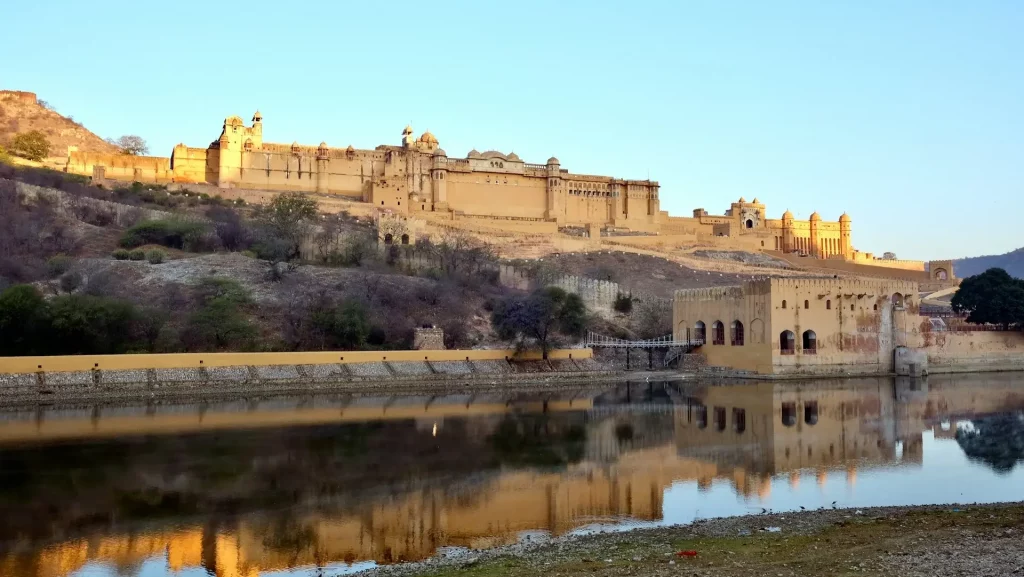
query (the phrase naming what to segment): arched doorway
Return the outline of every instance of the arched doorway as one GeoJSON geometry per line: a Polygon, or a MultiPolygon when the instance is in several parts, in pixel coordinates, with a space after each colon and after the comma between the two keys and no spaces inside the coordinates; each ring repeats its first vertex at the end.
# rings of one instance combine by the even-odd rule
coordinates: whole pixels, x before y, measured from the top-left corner
{"type": "Polygon", "coordinates": [[[944,269],[940,268],[935,271],[934,279],[938,280],[948,280],[948,272],[944,269]]]}
{"type": "Polygon", "coordinates": [[[384,238],[384,242],[389,245],[393,243],[393,236],[391,233],[387,233],[384,238]]]}
{"type": "Polygon", "coordinates": [[[694,328],[694,334],[693,338],[698,341],[705,342],[706,334],[706,328],[705,324],[701,321],[696,321],[694,328]]]}
{"type": "Polygon", "coordinates": [[[784,355],[791,355],[795,354],[795,334],[791,330],[786,330],[780,333],[780,352],[784,355]]]}
{"type": "Polygon", "coordinates": [[[816,342],[816,333],[811,330],[807,330],[802,334],[803,354],[816,354],[817,347],[816,342]]]}
{"type": "Polygon", "coordinates": [[[892,295],[891,300],[894,307],[901,310],[904,306],[904,296],[900,293],[897,292],[892,295]]]}
{"type": "Polygon", "coordinates": [[[409,235],[404,233],[401,237],[401,244],[404,245],[408,245],[409,243],[409,235]]]}
{"type": "Polygon", "coordinates": [[[754,224],[752,220],[753,219],[747,219],[745,223],[745,227],[748,229],[752,229],[754,224]]]}

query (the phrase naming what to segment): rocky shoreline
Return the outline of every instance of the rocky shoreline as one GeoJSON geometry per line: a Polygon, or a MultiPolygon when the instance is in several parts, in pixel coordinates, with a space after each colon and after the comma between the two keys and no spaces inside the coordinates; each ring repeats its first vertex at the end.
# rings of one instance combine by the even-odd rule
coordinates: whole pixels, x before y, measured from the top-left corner
{"type": "Polygon", "coordinates": [[[948,505],[826,510],[723,518],[699,521],[689,525],[559,537],[485,550],[452,550],[421,562],[384,566],[357,573],[366,577],[391,577],[477,575],[558,575],[569,577],[580,575],[775,575],[790,576],[835,574],[928,576],[943,575],[1024,575],[1024,502],[987,505],[948,505]]]}

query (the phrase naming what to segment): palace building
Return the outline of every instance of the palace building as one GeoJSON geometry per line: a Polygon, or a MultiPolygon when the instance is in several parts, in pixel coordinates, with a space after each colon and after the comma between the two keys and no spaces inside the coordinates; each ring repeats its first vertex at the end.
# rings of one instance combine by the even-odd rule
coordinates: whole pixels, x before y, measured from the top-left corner
{"type": "Polygon", "coordinates": [[[225,118],[218,138],[204,148],[176,145],[169,158],[130,156],[70,151],[65,171],[105,180],[174,184],[228,197],[249,194],[260,200],[275,192],[296,191],[317,195],[322,199],[352,201],[403,215],[428,215],[432,218],[476,219],[512,229],[538,225],[553,231],[561,227],[594,227],[616,234],[660,235],[687,244],[708,244],[742,250],[778,251],[822,259],[837,259],[923,272],[923,262],[885,260],[853,249],[851,219],[845,213],[835,221],[826,221],[815,211],[808,220],[799,220],[787,209],[778,220],[769,218],[766,206],[756,198],[749,202],[741,197],[719,216],[698,208],[689,216],[671,216],[660,208],[660,187],[657,181],[572,173],[554,156],[541,163],[528,163],[513,152],[471,150],[463,157],[449,156],[429,130],[417,136],[409,125],[401,133],[401,143],[366,149],[330,147],[325,141],[316,146],[265,142],[263,135],[263,116],[257,111],[247,125],[239,115],[225,118]]]}

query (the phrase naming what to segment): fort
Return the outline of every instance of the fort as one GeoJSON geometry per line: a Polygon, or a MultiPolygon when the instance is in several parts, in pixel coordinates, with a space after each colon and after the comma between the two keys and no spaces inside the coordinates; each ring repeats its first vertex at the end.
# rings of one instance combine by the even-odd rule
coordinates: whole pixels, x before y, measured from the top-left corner
{"type": "Polygon", "coordinates": [[[614,236],[617,244],[636,247],[706,245],[739,250],[774,252],[819,260],[831,265],[858,264],[905,271],[920,283],[927,279],[927,263],[880,258],[853,248],[851,218],[846,213],[829,222],[815,212],[806,220],[797,220],[788,209],[777,219],[768,218],[767,206],[758,199],[740,198],[718,216],[698,207],[690,216],[673,216],[660,209],[660,185],[656,181],[572,173],[554,156],[542,164],[527,163],[514,152],[470,150],[463,159],[448,155],[430,130],[416,137],[410,125],[402,131],[399,145],[380,145],[372,149],[330,147],[323,141],[317,146],[271,143],[263,139],[263,116],[257,110],[248,126],[239,115],[225,118],[219,137],[203,149],[178,143],[167,158],[69,151],[65,171],[98,179],[189,186],[231,197],[247,194],[247,199],[262,202],[278,192],[295,191],[317,195],[323,206],[342,201],[436,223],[459,220],[466,225],[523,234],[537,233],[550,234],[574,228],[586,230],[586,235],[614,236]]]}

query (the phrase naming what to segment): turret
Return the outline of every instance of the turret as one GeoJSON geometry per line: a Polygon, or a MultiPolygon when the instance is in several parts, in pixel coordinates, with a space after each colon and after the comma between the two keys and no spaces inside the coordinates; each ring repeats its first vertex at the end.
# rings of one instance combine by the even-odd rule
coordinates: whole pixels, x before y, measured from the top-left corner
{"type": "Polygon", "coordinates": [[[330,150],[326,143],[322,141],[318,147],[316,157],[316,192],[319,194],[326,194],[329,190],[329,172],[330,150]]]}
{"type": "Polygon", "coordinates": [[[783,252],[790,252],[795,249],[795,245],[793,232],[794,216],[792,212],[788,210],[783,214],[782,221],[783,233],[782,248],[783,252]]]}
{"type": "Polygon", "coordinates": [[[821,217],[818,212],[813,212],[809,218],[810,238],[810,243],[811,253],[813,257],[821,258],[823,252],[820,245],[819,229],[821,221],[821,217]]]}
{"type": "Polygon", "coordinates": [[[853,254],[851,235],[851,219],[848,214],[844,212],[839,218],[842,255],[846,258],[852,258],[853,254]]]}
{"type": "Polygon", "coordinates": [[[562,197],[563,191],[560,166],[559,160],[555,157],[550,157],[546,163],[547,171],[547,188],[545,218],[554,220],[560,223],[564,220],[563,199],[562,197]]]}
{"type": "Polygon", "coordinates": [[[447,157],[445,151],[438,147],[433,153],[432,159],[431,176],[431,201],[435,210],[443,210],[447,208],[447,195],[446,191],[448,178],[447,161],[447,157]]]}
{"type": "Polygon", "coordinates": [[[402,133],[402,143],[403,147],[408,148],[412,148],[415,143],[415,139],[411,125],[407,125],[402,133]]]}

